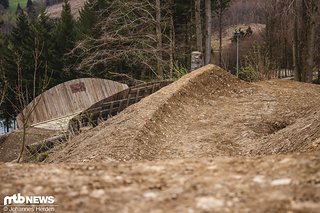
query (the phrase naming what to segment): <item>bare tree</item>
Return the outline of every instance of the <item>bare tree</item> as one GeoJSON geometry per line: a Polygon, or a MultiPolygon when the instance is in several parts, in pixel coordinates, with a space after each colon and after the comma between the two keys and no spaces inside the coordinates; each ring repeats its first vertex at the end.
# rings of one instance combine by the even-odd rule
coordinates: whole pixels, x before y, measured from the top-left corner
{"type": "Polygon", "coordinates": [[[202,40],[203,36],[202,29],[201,12],[201,0],[195,0],[195,16],[196,34],[196,44],[197,48],[196,48],[199,52],[203,53],[203,42],[202,40]]]}
{"type": "Polygon", "coordinates": [[[312,0],[308,1],[302,0],[294,0],[294,28],[293,51],[294,55],[295,75],[295,80],[306,82],[311,82],[313,78],[314,58],[315,52],[316,30],[316,18],[318,15],[319,0],[312,0]]]}
{"type": "Polygon", "coordinates": [[[223,27],[222,22],[222,18],[226,9],[229,7],[230,1],[231,0],[216,0],[215,4],[215,11],[218,16],[219,24],[219,66],[222,66],[222,33],[223,27]]]}
{"type": "MultiPolygon", "coordinates": [[[[0,108],[3,102],[4,102],[7,89],[7,83],[5,77],[2,73],[1,67],[0,70],[0,108]]],[[[3,67],[2,63],[1,65],[1,60],[0,62],[0,66],[3,67]]]]}
{"type": "Polygon", "coordinates": [[[2,81],[4,82],[0,82],[0,108],[3,102],[4,102],[7,88],[6,82],[2,81]]]}
{"type": "Polygon", "coordinates": [[[294,0],[293,13],[294,18],[293,37],[293,56],[294,74],[294,80],[299,81],[301,81],[301,72],[300,53],[299,48],[300,50],[299,33],[299,28],[298,30],[299,22],[298,15],[297,13],[299,9],[299,4],[298,0],[294,0]]]}
{"type": "Polygon", "coordinates": [[[212,48],[211,46],[212,28],[212,13],[211,4],[211,0],[205,0],[205,10],[206,24],[206,28],[205,45],[205,65],[210,63],[211,59],[211,52],[212,48]]]}
{"type": "Polygon", "coordinates": [[[25,149],[26,138],[28,125],[30,116],[34,111],[38,104],[42,96],[35,97],[37,93],[42,93],[49,85],[51,75],[47,71],[47,66],[40,59],[43,53],[43,44],[40,44],[38,40],[34,38],[34,44],[33,57],[34,63],[33,72],[32,85],[28,84],[25,80],[23,74],[25,71],[22,64],[22,60],[23,56],[19,53],[15,52],[15,61],[17,69],[17,77],[15,85],[8,86],[8,89],[16,96],[16,101],[14,102],[8,98],[8,100],[16,110],[21,113],[18,116],[20,123],[19,128],[22,128],[22,142],[20,152],[17,160],[18,164],[21,160],[25,149]],[[44,73],[39,73],[40,67],[45,65],[44,73]],[[39,89],[37,85],[42,85],[39,89]]]}
{"type": "MultiPolygon", "coordinates": [[[[173,12],[174,10],[172,5],[170,8],[170,36],[169,34],[170,42],[170,49],[169,53],[170,57],[170,65],[169,78],[172,79],[173,77],[173,72],[175,61],[174,63],[175,46],[176,46],[175,37],[176,36],[175,34],[174,17],[173,12]]],[[[173,6],[172,2],[171,3],[173,6]]]]}
{"type": "Polygon", "coordinates": [[[107,67],[112,64],[124,61],[128,64],[138,65],[146,68],[160,79],[164,77],[163,67],[169,64],[169,57],[172,51],[170,47],[171,39],[169,33],[164,33],[164,29],[169,28],[170,24],[170,12],[164,14],[164,11],[169,11],[167,3],[160,4],[160,0],[126,1],[114,0],[108,9],[107,7],[100,15],[101,22],[96,26],[101,30],[101,34],[98,38],[94,37],[88,37],[78,43],[71,54],[75,53],[81,60],[79,64],[79,69],[88,70],[92,70],[98,65],[102,64],[107,67]]]}
{"type": "Polygon", "coordinates": [[[157,57],[157,74],[159,79],[163,79],[164,75],[163,77],[162,60],[162,38],[161,21],[161,5],[160,0],[156,0],[156,9],[155,7],[156,13],[156,27],[157,45],[157,52],[158,50],[157,57]]]}
{"type": "MultiPolygon", "coordinates": [[[[3,59],[4,58],[0,57],[0,108],[3,102],[4,102],[7,89],[7,80],[6,82],[3,66],[4,68],[3,63],[3,59]]],[[[0,48],[2,44],[3,43],[0,43],[0,48]]],[[[3,53],[1,52],[0,52],[1,54],[3,53]]],[[[0,38],[1,40],[1,36],[0,38]]]]}
{"type": "Polygon", "coordinates": [[[305,29],[303,38],[304,48],[302,51],[302,68],[303,70],[302,81],[308,82],[312,82],[313,76],[314,57],[315,43],[315,35],[316,37],[315,30],[316,18],[318,10],[318,6],[319,2],[316,0],[310,0],[308,1],[303,1],[303,18],[305,29]]]}

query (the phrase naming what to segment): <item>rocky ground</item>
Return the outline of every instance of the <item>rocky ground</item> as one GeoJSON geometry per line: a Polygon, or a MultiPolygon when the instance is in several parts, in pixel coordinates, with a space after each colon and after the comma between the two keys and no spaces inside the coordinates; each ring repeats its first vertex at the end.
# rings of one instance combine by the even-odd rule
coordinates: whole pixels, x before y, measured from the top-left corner
{"type": "Polygon", "coordinates": [[[276,80],[250,84],[239,81],[224,71],[214,66],[208,66],[188,75],[128,108],[118,115],[95,128],[79,135],[54,150],[42,164],[22,164],[4,163],[0,165],[0,201],[3,196],[19,193],[26,195],[52,195],[56,197],[56,212],[251,212],[320,212],[320,139],[319,86],[288,81],[276,80]]]}

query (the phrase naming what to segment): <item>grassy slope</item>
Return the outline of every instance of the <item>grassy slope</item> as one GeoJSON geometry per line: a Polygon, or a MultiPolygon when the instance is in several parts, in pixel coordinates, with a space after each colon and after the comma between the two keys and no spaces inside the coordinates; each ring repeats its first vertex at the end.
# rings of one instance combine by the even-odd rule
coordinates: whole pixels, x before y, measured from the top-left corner
{"type": "Polygon", "coordinates": [[[9,0],[9,9],[11,12],[15,12],[18,4],[19,2],[21,6],[23,8],[27,7],[26,6],[27,0],[9,0]]]}

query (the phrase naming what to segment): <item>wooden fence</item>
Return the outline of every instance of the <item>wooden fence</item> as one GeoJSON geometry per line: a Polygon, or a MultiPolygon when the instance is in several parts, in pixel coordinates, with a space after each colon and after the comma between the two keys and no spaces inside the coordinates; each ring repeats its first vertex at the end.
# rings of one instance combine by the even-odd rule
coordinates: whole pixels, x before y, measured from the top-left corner
{"type": "MultiPolygon", "coordinates": [[[[30,114],[30,116],[27,120],[27,124],[30,126],[56,119],[81,112],[91,106],[91,105],[128,88],[127,84],[122,84],[114,81],[102,79],[90,78],[84,78],[73,80],[60,84],[46,91],[34,99],[23,111],[24,115],[30,114]]],[[[20,113],[17,117],[18,128],[22,126],[22,114],[20,113]]]]}
{"type": "Polygon", "coordinates": [[[85,110],[77,116],[76,116],[69,121],[69,131],[76,134],[80,129],[82,127],[91,125],[96,126],[100,121],[104,121],[113,116],[117,114],[129,106],[139,101],[143,98],[151,94],[172,83],[172,81],[162,81],[158,82],[155,82],[143,84],[129,88],[114,95],[100,101],[92,105],[92,106],[85,110]]]}

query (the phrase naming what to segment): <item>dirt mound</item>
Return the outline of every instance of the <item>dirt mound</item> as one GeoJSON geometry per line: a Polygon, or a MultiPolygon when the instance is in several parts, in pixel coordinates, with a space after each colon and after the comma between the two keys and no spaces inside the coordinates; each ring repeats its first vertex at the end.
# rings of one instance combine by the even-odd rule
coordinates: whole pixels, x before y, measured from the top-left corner
{"type": "MultiPolygon", "coordinates": [[[[15,160],[18,156],[20,152],[23,134],[21,130],[16,130],[12,132],[3,137],[3,140],[0,140],[0,162],[9,162],[15,160]]],[[[34,143],[43,140],[52,136],[57,132],[54,131],[35,128],[30,128],[27,130],[26,141],[26,145],[34,143]]],[[[25,153],[25,158],[29,157],[27,151],[25,153]]]]}
{"type": "Polygon", "coordinates": [[[162,144],[156,143],[161,133],[162,129],[173,125],[173,122],[179,125],[179,121],[187,119],[185,112],[185,107],[193,103],[204,104],[206,100],[223,95],[229,96],[233,93],[239,92],[241,88],[246,86],[246,85],[216,66],[210,65],[195,72],[189,74],[125,110],[120,114],[89,132],[78,136],[68,143],[66,147],[61,151],[49,157],[48,162],[59,161],[82,161],[102,159],[113,159],[126,161],[133,159],[153,159],[156,154],[160,151],[162,144]]]}
{"type": "Polygon", "coordinates": [[[225,71],[215,66],[209,65],[195,72],[188,74],[178,81],[166,87],[129,108],[100,126],[71,140],[49,157],[45,162],[78,162],[102,160],[107,161],[117,160],[121,161],[140,160],[199,158],[222,156],[249,156],[310,151],[319,150],[319,134],[316,114],[320,98],[309,95],[320,93],[320,87],[312,85],[280,80],[249,84],[240,81],[225,71]]]}
{"type": "Polygon", "coordinates": [[[81,134],[56,149],[45,161],[50,162],[63,162],[58,164],[28,164],[0,163],[0,206],[4,196],[21,193],[25,195],[51,195],[55,197],[55,207],[57,212],[237,212],[319,212],[320,194],[319,182],[320,178],[320,125],[319,86],[288,81],[275,80],[250,84],[239,81],[220,68],[210,65],[187,75],[136,104],[131,106],[106,122],[95,128],[81,134]]]}

